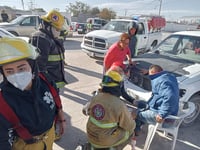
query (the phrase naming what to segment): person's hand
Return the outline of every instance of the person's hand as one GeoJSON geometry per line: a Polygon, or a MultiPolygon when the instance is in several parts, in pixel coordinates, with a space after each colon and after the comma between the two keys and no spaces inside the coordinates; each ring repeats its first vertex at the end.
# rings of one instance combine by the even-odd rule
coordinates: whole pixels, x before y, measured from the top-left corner
{"type": "Polygon", "coordinates": [[[158,114],[157,116],[156,114],[156,120],[158,123],[162,123],[164,119],[158,114]]]}
{"type": "Polygon", "coordinates": [[[144,74],[142,75],[148,74],[149,71],[146,69],[142,69],[141,68],[140,73],[144,74]]]}
{"type": "Polygon", "coordinates": [[[137,116],[137,110],[135,109],[133,109],[131,113],[132,119],[135,120],[137,116]]]}
{"type": "Polygon", "coordinates": [[[60,137],[62,134],[63,136],[66,126],[67,126],[66,121],[64,117],[64,113],[62,109],[61,108],[58,112],[58,119],[57,126],[58,128],[60,137]]]}

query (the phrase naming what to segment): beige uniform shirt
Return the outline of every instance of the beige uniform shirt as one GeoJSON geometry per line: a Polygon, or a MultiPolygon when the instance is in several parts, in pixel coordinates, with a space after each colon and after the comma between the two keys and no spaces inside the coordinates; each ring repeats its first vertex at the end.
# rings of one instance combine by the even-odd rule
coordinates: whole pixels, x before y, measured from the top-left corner
{"type": "Polygon", "coordinates": [[[89,105],[88,110],[89,118],[87,124],[87,133],[88,139],[90,143],[99,147],[108,147],[115,146],[120,144],[124,141],[125,137],[127,139],[134,131],[135,126],[135,122],[132,118],[130,113],[127,108],[125,104],[117,97],[108,93],[100,93],[93,97],[89,105]]]}

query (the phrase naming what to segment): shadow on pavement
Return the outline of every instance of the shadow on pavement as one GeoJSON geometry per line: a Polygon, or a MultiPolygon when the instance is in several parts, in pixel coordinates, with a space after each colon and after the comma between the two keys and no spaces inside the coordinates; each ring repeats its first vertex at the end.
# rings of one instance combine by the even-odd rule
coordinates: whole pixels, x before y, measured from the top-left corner
{"type": "Polygon", "coordinates": [[[102,78],[102,74],[92,71],[86,69],[88,68],[84,69],[79,67],[68,65],[64,68],[71,70],[72,71],[73,71],[84,74],[85,75],[93,77],[100,78],[101,79],[102,78]]]}
{"type": "Polygon", "coordinates": [[[87,138],[86,137],[86,133],[77,128],[72,126],[71,119],[71,117],[67,114],[65,114],[66,122],[67,123],[67,127],[64,134],[61,139],[55,142],[56,146],[60,148],[57,149],[63,148],[65,150],[75,150],[76,147],[81,144],[85,143],[87,138]]]}
{"type": "MultiPolygon", "coordinates": [[[[197,135],[196,134],[195,132],[200,130],[200,127],[198,123],[196,123],[190,127],[183,127],[179,128],[179,132],[176,143],[175,150],[200,150],[199,145],[200,147],[199,138],[193,138],[197,135]]],[[[169,136],[167,137],[162,134],[164,133],[158,132],[157,132],[151,144],[150,149],[151,150],[161,150],[159,149],[167,150],[171,149],[173,140],[172,140],[173,138],[169,136]]],[[[144,148],[144,145],[148,130],[147,127],[148,129],[147,125],[145,125],[142,130],[141,134],[137,137],[136,138],[137,142],[135,146],[141,150],[144,148]]]]}
{"type": "Polygon", "coordinates": [[[68,88],[64,87],[66,88],[62,88],[64,89],[62,90],[61,95],[69,100],[71,100],[78,103],[85,105],[91,98],[91,95],[88,95],[81,92],[79,92],[76,90],[72,90],[68,88]]]}
{"type": "Polygon", "coordinates": [[[65,50],[70,50],[68,49],[73,50],[80,50],[81,48],[80,49],[81,42],[77,40],[67,40],[64,42],[64,46],[65,50]]]}
{"type": "Polygon", "coordinates": [[[65,77],[67,81],[68,84],[75,83],[73,82],[78,82],[78,79],[66,70],[65,71],[65,77]]]}

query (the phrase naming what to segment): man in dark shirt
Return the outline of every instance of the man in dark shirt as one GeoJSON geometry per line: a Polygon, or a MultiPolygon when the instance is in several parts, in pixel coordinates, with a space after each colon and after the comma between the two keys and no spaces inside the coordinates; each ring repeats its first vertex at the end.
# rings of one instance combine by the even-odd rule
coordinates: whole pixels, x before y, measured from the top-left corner
{"type": "Polygon", "coordinates": [[[6,10],[2,10],[1,14],[2,22],[8,22],[9,16],[8,18],[8,14],[4,11],[6,10]]]}

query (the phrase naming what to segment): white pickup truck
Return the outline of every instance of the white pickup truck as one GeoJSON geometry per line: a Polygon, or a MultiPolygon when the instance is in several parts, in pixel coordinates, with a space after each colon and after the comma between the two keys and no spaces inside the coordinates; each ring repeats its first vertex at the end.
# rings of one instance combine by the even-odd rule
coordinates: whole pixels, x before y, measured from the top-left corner
{"type": "Polygon", "coordinates": [[[159,24],[157,28],[155,25],[155,20],[153,23],[151,17],[150,19],[146,17],[142,18],[141,16],[140,18],[136,20],[130,19],[114,19],[109,22],[99,30],[92,31],[86,34],[83,38],[83,40],[81,44],[81,49],[85,52],[91,57],[98,57],[103,58],[110,46],[115,42],[119,40],[120,36],[123,32],[128,32],[128,27],[129,23],[134,21],[138,23],[139,28],[138,30],[137,37],[138,41],[136,49],[137,49],[137,54],[144,53],[148,51],[152,48],[156,46],[160,41],[162,36],[161,29],[165,24],[165,20],[166,19],[162,18],[162,23],[156,23],[159,24]]]}

